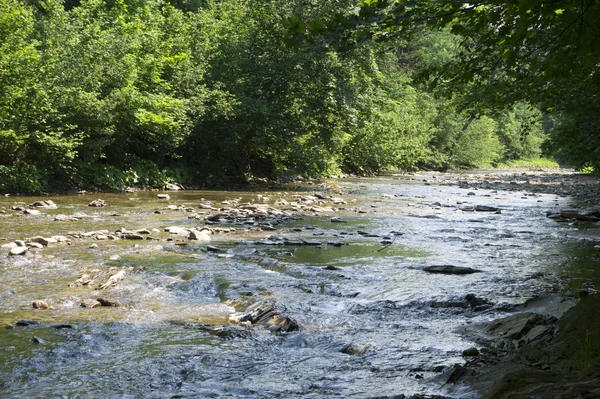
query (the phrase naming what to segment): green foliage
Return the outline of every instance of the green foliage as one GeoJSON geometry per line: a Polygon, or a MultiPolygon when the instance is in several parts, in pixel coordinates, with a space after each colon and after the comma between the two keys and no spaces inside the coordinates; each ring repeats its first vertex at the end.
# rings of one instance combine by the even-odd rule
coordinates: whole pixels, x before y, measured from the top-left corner
{"type": "Polygon", "coordinates": [[[19,193],[38,193],[46,187],[45,177],[38,170],[35,166],[29,164],[17,163],[9,166],[0,165],[0,192],[19,193]]]}
{"type": "MultiPolygon", "coordinates": [[[[40,190],[45,182],[118,191],[132,185],[162,187],[173,179],[191,185],[233,184],[261,177],[276,179],[295,173],[313,177],[344,172],[375,173],[390,168],[489,166],[503,159],[537,156],[544,136],[539,127],[539,112],[522,104],[485,116],[469,104],[490,94],[481,83],[489,74],[460,71],[480,78],[470,80],[460,75],[449,103],[442,103],[437,96],[450,90],[434,89],[434,72],[466,59],[461,45],[481,42],[480,36],[464,41],[459,22],[439,30],[425,31],[423,23],[414,24],[410,37],[406,36],[406,17],[417,16],[423,10],[441,11],[441,2],[397,2],[390,1],[318,0],[254,2],[195,0],[38,0],[32,1],[0,0],[0,145],[0,164],[15,177],[25,164],[33,167],[23,191],[40,190]]],[[[570,126],[594,122],[564,108],[564,118],[556,122],[553,137],[562,154],[578,152],[568,140],[560,141],[570,126]]],[[[513,89],[513,84],[495,87],[499,96],[513,89]]],[[[503,70],[502,83],[515,78],[503,70]]],[[[440,74],[441,83],[456,79],[440,74]]],[[[470,22],[474,10],[468,9],[465,14],[470,22]]]]}

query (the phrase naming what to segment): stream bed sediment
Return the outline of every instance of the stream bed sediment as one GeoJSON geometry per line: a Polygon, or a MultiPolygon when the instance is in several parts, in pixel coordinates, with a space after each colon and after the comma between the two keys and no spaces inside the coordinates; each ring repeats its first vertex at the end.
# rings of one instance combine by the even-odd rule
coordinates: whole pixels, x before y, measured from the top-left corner
{"type": "MultiPolygon", "coordinates": [[[[477,326],[530,312],[543,315],[526,325],[539,327],[534,340],[559,336],[558,319],[575,297],[593,293],[600,279],[599,188],[594,178],[565,171],[512,171],[456,174],[427,173],[336,179],[320,184],[299,183],[270,190],[224,191],[139,191],[115,194],[100,193],[37,197],[5,197],[0,200],[0,359],[0,390],[3,398],[341,398],[414,397],[479,398],[495,390],[487,367],[499,364],[513,348],[501,347],[477,326]]],[[[496,378],[514,369],[497,367],[496,378]]],[[[530,330],[519,332],[530,338],[530,330]]]]}

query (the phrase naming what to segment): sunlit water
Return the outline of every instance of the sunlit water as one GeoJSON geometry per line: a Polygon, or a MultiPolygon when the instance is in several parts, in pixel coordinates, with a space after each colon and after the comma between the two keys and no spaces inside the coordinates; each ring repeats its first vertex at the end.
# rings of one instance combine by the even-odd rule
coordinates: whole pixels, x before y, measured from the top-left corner
{"type": "MultiPolygon", "coordinates": [[[[28,205],[34,198],[4,198],[1,205],[8,209],[1,218],[0,236],[9,240],[106,229],[113,232],[120,227],[158,229],[153,241],[74,241],[72,245],[56,244],[25,257],[0,256],[0,326],[26,319],[40,320],[41,324],[0,330],[0,398],[365,398],[398,394],[442,394],[459,398],[476,398],[481,394],[463,386],[444,385],[443,373],[463,361],[461,351],[475,345],[456,331],[463,324],[502,317],[533,296],[565,290],[567,275],[597,280],[597,250],[582,244],[580,229],[545,217],[545,212],[571,206],[570,199],[547,194],[463,189],[453,185],[428,184],[391,177],[334,181],[348,202],[338,214],[345,223],[331,223],[329,214],[310,214],[276,227],[275,231],[248,231],[247,226],[221,225],[236,228],[235,232],[214,234],[212,244],[224,252],[206,252],[206,245],[191,242],[181,245],[163,232],[164,226],[201,226],[204,222],[188,218],[190,212],[167,209],[167,205],[184,205],[198,212],[197,203],[240,198],[242,202],[274,201],[279,198],[292,199],[293,192],[171,192],[169,201],[156,199],[156,192],[54,197],[60,209],[43,211],[41,216],[24,216],[8,208],[18,203],[28,205]],[[280,335],[254,328],[251,338],[224,339],[207,333],[199,324],[226,325],[228,316],[236,311],[233,300],[267,297],[274,299],[279,309],[300,323],[301,331],[280,335]],[[68,287],[84,273],[106,273],[110,267],[132,267],[125,279],[114,288],[100,292],[87,287],[68,287]],[[263,245],[255,242],[275,235],[321,241],[321,246],[263,245]],[[422,268],[433,265],[469,266],[482,272],[463,276],[430,274],[422,268]],[[128,307],[83,309],[79,305],[83,299],[98,296],[121,301],[128,307]],[[469,292],[493,305],[479,310],[458,306],[469,292]],[[501,214],[468,211],[477,204],[500,207],[501,214]],[[54,222],[55,215],[85,213],[80,221],[54,222]],[[35,298],[47,301],[55,309],[37,310],[30,305],[35,298]],[[87,203],[99,197],[111,206],[104,208],[88,208],[87,203]],[[344,353],[349,345],[357,349],[357,354],[344,353]],[[122,261],[108,261],[116,253],[122,261]],[[340,248],[325,243],[344,243],[340,248]],[[64,323],[73,328],[55,328],[64,323]]],[[[304,195],[318,188],[307,186],[304,195]]]]}

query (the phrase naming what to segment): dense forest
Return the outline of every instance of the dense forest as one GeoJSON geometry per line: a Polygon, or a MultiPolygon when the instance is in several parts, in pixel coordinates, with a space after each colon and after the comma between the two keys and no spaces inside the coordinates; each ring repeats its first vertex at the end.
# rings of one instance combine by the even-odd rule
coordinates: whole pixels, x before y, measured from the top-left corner
{"type": "Polygon", "coordinates": [[[130,186],[164,187],[170,181],[196,186],[225,185],[261,178],[278,179],[298,174],[309,177],[346,173],[369,174],[392,168],[407,170],[494,166],[508,161],[549,155],[570,166],[600,170],[600,76],[600,1],[549,2],[540,0],[461,2],[450,1],[266,0],[0,0],[0,192],[29,192],[73,188],[117,190],[130,186]]]}

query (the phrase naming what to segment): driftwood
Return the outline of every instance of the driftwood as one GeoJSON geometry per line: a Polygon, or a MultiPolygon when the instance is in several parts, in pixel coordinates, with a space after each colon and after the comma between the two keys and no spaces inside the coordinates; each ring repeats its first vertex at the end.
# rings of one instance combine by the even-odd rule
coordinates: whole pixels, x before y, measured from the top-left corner
{"type": "Polygon", "coordinates": [[[114,287],[115,286],[122,280],[124,279],[126,274],[125,270],[122,270],[112,275],[108,278],[107,282],[101,285],[97,288],[95,289],[99,290],[102,290],[114,287]]]}

